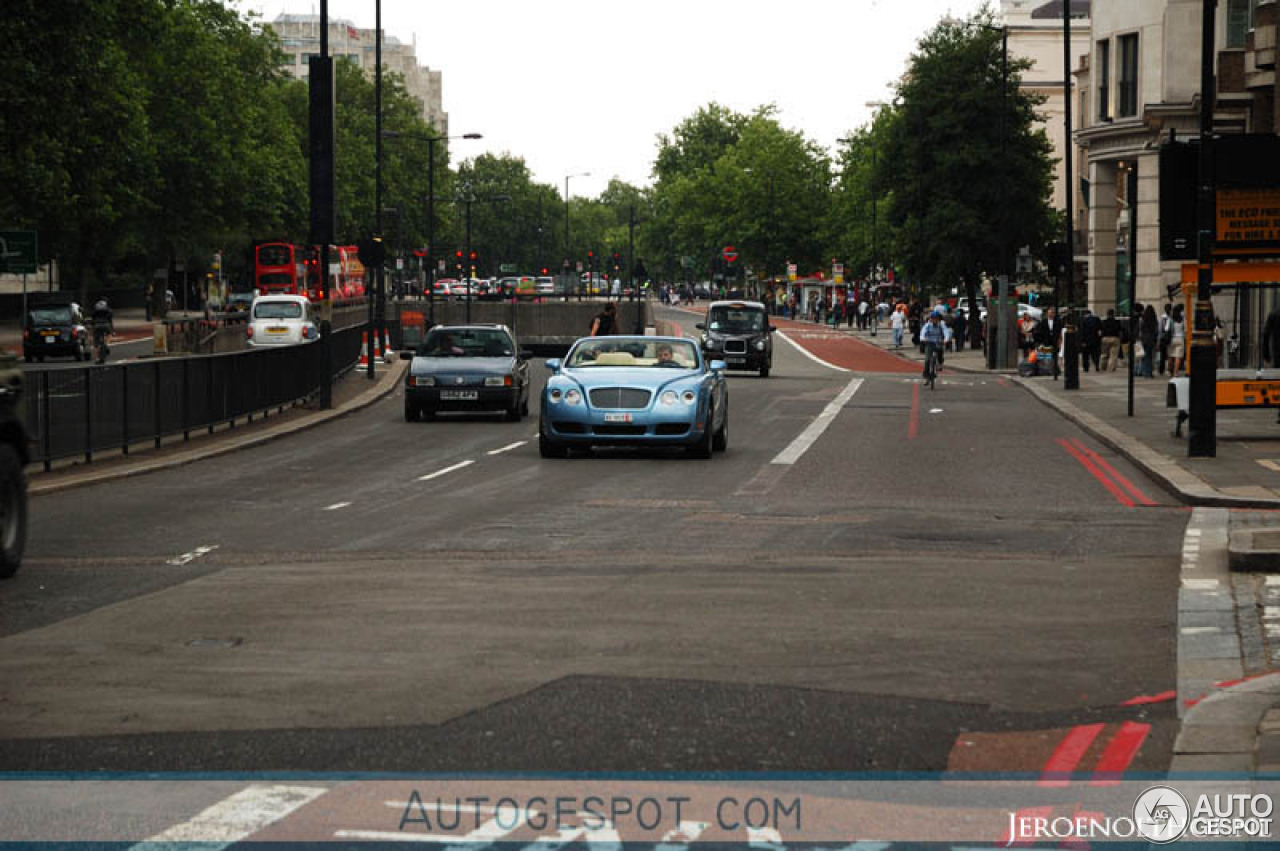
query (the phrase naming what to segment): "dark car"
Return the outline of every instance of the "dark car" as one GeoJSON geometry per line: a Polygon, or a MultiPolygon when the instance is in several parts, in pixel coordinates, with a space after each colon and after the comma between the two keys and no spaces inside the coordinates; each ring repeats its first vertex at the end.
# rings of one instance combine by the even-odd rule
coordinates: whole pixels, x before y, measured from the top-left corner
{"type": "Polygon", "coordinates": [[[29,306],[24,326],[23,339],[23,357],[28,362],[35,360],[43,361],[45,357],[61,357],[70,356],[78,361],[91,359],[91,346],[84,318],[78,305],[71,301],[50,303],[34,303],[29,306]]]}
{"type": "Polygon", "coordinates": [[[225,312],[229,314],[247,314],[251,308],[256,295],[254,290],[247,291],[235,291],[228,293],[225,306],[225,312]]]}
{"type": "Polygon", "coordinates": [[[701,344],[704,352],[710,357],[724,360],[729,369],[758,371],[761,377],[768,377],[772,363],[772,333],[775,329],[769,322],[768,311],[762,303],[749,301],[716,301],[709,305],[705,320],[695,326],[703,332],[701,344]]]}
{"type": "Polygon", "coordinates": [[[12,355],[0,353],[0,578],[10,578],[19,568],[25,547],[28,516],[27,485],[24,468],[30,459],[25,427],[22,371],[12,355]]]}
{"type": "Polygon", "coordinates": [[[404,352],[401,358],[412,359],[405,383],[405,421],[433,417],[439,411],[504,411],[510,421],[518,421],[528,413],[529,397],[528,359],[532,354],[519,349],[511,331],[503,325],[462,325],[458,326],[435,326],[414,352],[404,352]]]}

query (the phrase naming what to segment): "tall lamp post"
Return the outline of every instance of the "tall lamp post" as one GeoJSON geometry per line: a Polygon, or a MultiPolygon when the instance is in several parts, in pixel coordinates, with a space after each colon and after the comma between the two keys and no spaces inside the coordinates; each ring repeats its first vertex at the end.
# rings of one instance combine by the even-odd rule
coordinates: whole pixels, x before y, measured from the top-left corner
{"type": "MultiPolygon", "coordinates": [[[[1004,218],[1007,209],[1008,187],[1005,168],[1000,168],[1000,242],[997,269],[996,298],[988,310],[989,326],[994,322],[995,334],[988,327],[987,342],[987,365],[989,369],[1003,368],[1007,359],[1006,346],[1001,345],[1007,337],[1007,330],[1000,325],[1004,321],[1003,311],[997,308],[1007,296],[1007,283],[1009,279],[1008,260],[1010,253],[1007,237],[1007,223],[1004,218]]],[[[1008,27],[980,24],[983,29],[1001,33],[1001,100],[999,118],[1000,157],[1003,164],[1007,156],[1007,120],[1009,93],[1008,47],[1008,27]]],[[[974,319],[979,319],[976,300],[970,307],[974,319]]]]}
{"type": "MultiPolygon", "coordinates": [[[[565,176],[565,255],[566,270],[568,267],[567,265],[570,261],[570,205],[569,182],[571,178],[582,176],[591,176],[590,170],[578,173],[570,174],[565,176]]],[[[579,288],[579,298],[581,298],[581,292],[579,288]]]]}
{"type": "Polygon", "coordinates": [[[455,199],[459,203],[465,204],[465,242],[463,258],[464,266],[464,284],[466,288],[466,321],[469,325],[471,321],[471,307],[473,296],[471,245],[472,223],[471,209],[474,203],[504,202],[513,200],[510,195],[497,195],[478,198],[474,194],[472,185],[470,180],[463,185],[464,194],[455,199]]]}
{"type": "Polygon", "coordinates": [[[428,192],[426,200],[427,204],[427,250],[428,270],[424,284],[427,290],[429,302],[429,324],[435,325],[434,302],[434,290],[435,270],[438,260],[435,249],[434,238],[434,147],[437,142],[458,139],[476,140],[484,138],[481,133],[470,133],[448,136],[429,135],[387,130],[382,132],[381,136],[388,139],[405,138],[428,142],[428,192]]]}

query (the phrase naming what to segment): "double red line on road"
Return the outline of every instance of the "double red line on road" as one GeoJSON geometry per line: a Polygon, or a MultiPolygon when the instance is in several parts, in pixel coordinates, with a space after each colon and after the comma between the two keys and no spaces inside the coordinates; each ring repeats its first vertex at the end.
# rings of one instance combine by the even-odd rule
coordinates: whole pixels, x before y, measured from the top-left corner
{"type": "Polygon", "coordinates": [[[1060,438],[1056,441],[1105,487],[1120,504],[1129,507],[1141,506],[1150,507],[1158,505],[1104,459],[1077,438],[1070,439],[1060,438]]]}

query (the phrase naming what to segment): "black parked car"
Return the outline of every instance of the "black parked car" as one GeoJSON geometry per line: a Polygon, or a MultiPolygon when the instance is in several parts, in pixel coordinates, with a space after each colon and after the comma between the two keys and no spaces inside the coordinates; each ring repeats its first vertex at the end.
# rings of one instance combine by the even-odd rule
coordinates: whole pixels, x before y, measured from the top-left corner
{"type": "Polygon", "coordinates": [[[434,417],[438,411],[504,411],[510,421],[518,421],[529,412],[528,352],[520,350],[510,330],[504,325],[462,325],[458,326],[435,326],[415,352],[404,352],[400,357],[412,360],[405,382],[405,421],[434,417]]]}
{"type": "Polygon", "coordinates": [[[83,315],[78,304],[69,300],[62,301],[34,302],[29,305],[24,325],[23,338],[23,356],[28,363],[34,360],[44,361],[44,357],[71,356],[78,361],[89,361],[92,355],[91,344],[83,315]]]}
{"type": "Polygon", "coordinates": [[[695,326],[702,331],[702,348],[709,358],[722,359],[730,369],[758,371],[761,377],[768,377],[772,362],[772,333],[775,329],[769,322],[768,311],[762,303],[747,301],[716,301],[709,305],[705,321],[695,326]]]}

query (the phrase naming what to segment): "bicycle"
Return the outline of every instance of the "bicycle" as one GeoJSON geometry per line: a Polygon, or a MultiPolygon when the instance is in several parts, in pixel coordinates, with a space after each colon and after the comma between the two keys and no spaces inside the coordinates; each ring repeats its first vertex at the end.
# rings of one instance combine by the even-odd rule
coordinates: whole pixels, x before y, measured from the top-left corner
{"type": "Polygon", "coordinates": [[[94,336],[94,342],[95,362],[100,365],[105,363],[110,353],[108,342],[110,336],[108,331],[104,329],[95,329],[94,336]]]}
{"type": "Polygon", "coordinates": [[[937,371],[938,346],[935,344],[929,344],[927,348],[926,357],[924,367],[924,382],[928,385],[931,390],[934,389],[937,371]]]}

